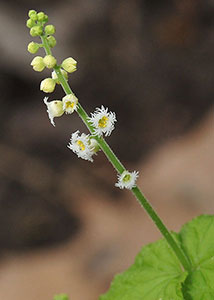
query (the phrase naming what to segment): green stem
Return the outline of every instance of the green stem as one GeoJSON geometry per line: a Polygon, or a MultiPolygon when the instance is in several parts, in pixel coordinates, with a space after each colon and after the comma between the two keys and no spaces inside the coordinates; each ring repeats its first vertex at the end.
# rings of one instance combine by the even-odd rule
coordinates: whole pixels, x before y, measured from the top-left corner
{"type": "MultiPolygon", "coordinates": [[[[138,186],[132,188],[132,192],[148,214],[154,222],[172,249],[185,270],[189,272],[191,270],[191,266],[190,262],[171,234],[162,221],[143,194],[140,190],[138,186]]],[[[103,151],[108,159],[119,174],[122,174],[126,169],[114,153],[103,137],[94,136],[100,147],[103,151]]],[[[67,81],[64,77],[61,71],[60,66],[55,66],[54,69],[57,75],[63,89],[66,94],[74,94],[69,85],[67,81]]],[[[88,121],[89,116],[78,101],[78,107],[77,112],[78,114],[89,130],[91,134],[94,134],[94,129],[92,125],[88,121]]],[[[52,54],[45,35],[41,36],[45,51],[48,56],[52,54]]]]}
{"type": "Polygon", "coordinates": [[[191,264],[182,250],[178,245],[171,234],[162,221],[141,191],[138,186],[132,188],[132,191],[135,196],[140,203],[144,208],[156,225],[168,243],[169,244],[179,260],[186,271],[190,272],[191,270],[191,264]]]}

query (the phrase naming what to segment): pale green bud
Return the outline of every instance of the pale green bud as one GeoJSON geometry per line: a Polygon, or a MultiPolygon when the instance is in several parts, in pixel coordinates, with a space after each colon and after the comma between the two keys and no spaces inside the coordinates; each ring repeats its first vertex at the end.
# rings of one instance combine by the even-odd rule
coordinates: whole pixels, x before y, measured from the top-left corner
{"type": "Polygon", "coordinates": [[[42,26],[38,25],[34,26],[30,29],[30,35],[34,37],[37,36],[41,36],[43,32],[43,30],[42,26]]]}
{"type": "Polygon", "coordinates": [[[29,18],[34,21],[38,20],[37,19],[37,12],[34,10],[30,10],[28,14],[29,18]]]}
{"type": "Polygon", "coordinates": [[[53,35],[55,32],[55,27],[52,25],[47,25],[45,28],[45,33],[49,35],[53,35]]]}
{"type": "MultiPolygon", "coordinates": [[[[54,79],[57,84],[60,84],[60,80],[59,82],[58,77],[55,71],[54,70],[51,74],[53,80],[54,79]]],[[[65,79],[68,80],[68,73],[64,70],[61,69],[61,72],[65,79]]]]}
{"type": "Polygon", "coordinates": [[[34,10],[29,10],[28,15],[30,18],[32,15],[36,15],[38,13],[34,10]]]}
{"type": "Polygon", "coordinates": [[[26,23],[26,26],[29,28],[33,28],[31,27],[35,26],[35,22],[33,20],[29,19],[28,19],[26,23]]]}
{"type": "Polygon", "coordinates": [[[37,12],[37,17],[38,21],[43,22],[45,20],[45,16],[44,12],[39,12],[38,14],[37,12]]]}
{"type": "Polygon", "coordinates": [[[55,82],[52,78],[47,78],[43,80],[42,81],[40,85],[40,90],[44,91],[46,93],[50,93],[54,91],[56,83],[55,82]]]}
{"type": "Polygon", "coordinates": [[[68,58],[63,61],[61,67],[62,65],[63,69],[70,73],[74,72],[74,70],[75,72],[77,68],[76,65],[77,67],[77,62],[71,57],[68,58]]]}
{"type": "Polygon", "coordinates": [[[47,37],[48,44],[51,48],[55,47],[56,43],[56,39],[52,36],[48,36],[50,37],[47,37]]]}
{"type": "Polygon", "coordinates": [[[46,97],[44,98],[44,102],[47,106],[47,109],[48,115],[52,125],[55,126],[54,119],[55,117],[59,117],[63,115],[64,111],[63,109],[63,105],[62,101],[58,100],[55,100],[50,102],[46,101],[48,100],[48,97],[46,97]]]}
{"type": "Polygon", "coordinates": [[[40,48],[38,44],[34,42],[30,42],[28,45],[28,51],[33,54],[35,54],[38,50],[40,48]]]}
{"type": "Polygon", "coordinates": [[[34,70],[38,72],[40,72],[44,70],[45,66],[44,61],[43,63],[43,58],[41,56],[37,56],[32,60],[31,65],[32,65],[34,70]]]}
{"type": "Polygon", "coordinates": [[[57,61],[56,61],[55,57],[51,56],[53,55],[46,55],[43,60],[46,67],[50,69],[51,68],[53,68],[56,64],[57,61]]]}

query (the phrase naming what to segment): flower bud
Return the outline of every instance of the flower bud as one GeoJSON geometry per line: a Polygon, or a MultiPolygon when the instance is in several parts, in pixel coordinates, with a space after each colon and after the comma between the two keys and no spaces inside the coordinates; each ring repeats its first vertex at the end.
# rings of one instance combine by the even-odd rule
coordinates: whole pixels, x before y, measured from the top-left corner
{"type": "Polygon", "coordinates": [[[33,20],[29,19],[28,19],[26,23],[26,26],[29,28],[33,28],[31,27],[35,26],[35,22],[33,20]]]}
{"type": "Polygon", "coordinates": [[[45,28],[45,33],[49,35],[53,35],[55,32],[55,27],[52,25],[47,25],[45,28]]]}
{"type": "Polygon", "coordinates": [[[62,101],[58,100],[56,100],[49,102],[47,101],[48,97],[46,97],[44,99],[44,103],[47,105],[47,109],[48,115],[52,125],[55,126],[54,120],[52,120],[56,117],[59,117],[63,115],[64,111],[63,109],[63,105],[62,101]]]}
{"type": "Polygon", "coordinates": [[[54,67],[55,66],[57,61],[56,61],[55,57],[54,57],[51,55],[46,55],[43,60],[44,63],[47,68],[49,68],[49,69],[54,67]]]}
{"type": "Polygon", "coordinates": [[[40,45],[34,42],[30,42],[28,45],[28,51],[33,54],[35,54],[38,50],[40,47],[38,46],[40,45]]]}
{"type": "Polygon", "coordinates": [[[34,10],[30,10],[28,14],[29,18],[34,21],[38,20],[37,19],[37,12],[34,10]]]}
{"type": "Polygon", "coordinates": [[[40,86],[40,90],[44,91],[46,93],[50,93],[54,91],[56,83],[55,82],[52,78],[47,78],[43,80],[42,79],[40,86]]]}
{"type": "MultiPolygon", "coordinates": [[[[58,77],[55,71],[54,70],[51,74],[53,80],[54,79],[57,84],[60,84],[60,80],[59,82],[58,77]]],[[[61,69],[61,72],[65,79],[68,80],[68,73],[64,70],[61,69]]]]}
{"type": "Polygon", "coordinates": [[[45,16],[44,12],[41,12],[37,13],[37,18],[39,22],[43,22],[45,18],[45,16]]]}
{"type": "Polygon", "coordinates": [[[34,10],[29,10],[29,14],[28,12],[29,19],[32,15],[36,15],[38,13],[34,10]]]}
{"type": "Polygon", "coordinates": [[[63,61],[61,67],[62,65],[63,69],[70,73],[74,72],[75,70],[76,72],[77,66],[76,68],[77,62],[71,57],[68,58],[63,61]]]}
{"type": "Polygon", "coordinates": [[[46,55],[43,59],[45,66],[49,69],[53,68],[56,64],[56,58],[54,56],[50,55],[46,55]]]}
{"type": "Polygon", "coordinates": [[[38,25],[34,26],[30,29],[30,35],[34,37],[37,36],[41,36],[43,32],[43,30],[42,26],[38,25]]]}
{"type": "Polygon", "coordinates": [[[32,65],[34,70],[40,72],[44,70],[45,66],[44,61],[43,63],[43,58],[41,56],[37,56],[32,60],[31,65],[32,65]]]}
{"type": "Polygon", "coordinates": [[[49,36],[47,38],[48,44],[52,49],[56,44],[56,40],[53,36],[49,36]]]}

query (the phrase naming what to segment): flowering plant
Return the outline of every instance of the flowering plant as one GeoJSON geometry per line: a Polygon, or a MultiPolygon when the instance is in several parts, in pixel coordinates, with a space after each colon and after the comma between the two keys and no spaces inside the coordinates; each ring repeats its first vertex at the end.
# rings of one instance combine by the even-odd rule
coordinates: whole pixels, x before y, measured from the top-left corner
{"type": "MultiPolygon", "coordinates": [[[[189,300],[214,299],[214,215],[205,215],[201,216],[184,225],[179,233],[171,233],[157,214],[136,183],[139,173],[135,171],[131,172],[127,170],[114,153],[103,137],[109,136],[115,128],[116,118],[115,113],[110,111],[102,105],[101,108],[96,108],[94,112],[88,115],[71,89],[68,83],[68,73],[72,73],[77,70],[77,62],[71,56],[58,65],[56,58],[52,54],[52,49],[56,44],[54,25],[45,25],[48,21],[48,16],[42,12],[38,13],[34,10],[30,10],[27,25],[30,29],[31,37],[40,36],[42,43],[29,42],[28,51],[34,55],[40,47],[45,49],[45,57],[37,56],[30,62],[34,70],[40,72],[45,68],[52,69],[51,77],[41,80],[40,89],[46,93],[52,93],[57,83],[61,85],[66,95],[60,100],[53,100],[49,102],[46,96],[44,101],[51,124],[55,126],[54,118],[61,117],[64,113],[68,114],[77,113],[88,128],[88,134],[77,131],[72,134],[68,148],[74,152],[79,158],[93,162],[93,157],[102,150],[119,175],[115,186],[121,189],[125,188],[132,191],[136,198],[146,211],[162,234],[164,239],[144,247],[137,257],[134,264],[124,273],[116,276],[109,291],[104,295],[100,296],[100,300],[176,300],[185,299],[189,300]]],[[[55,295],[54,300],[68,300],[67,294],[55,295]]]]}

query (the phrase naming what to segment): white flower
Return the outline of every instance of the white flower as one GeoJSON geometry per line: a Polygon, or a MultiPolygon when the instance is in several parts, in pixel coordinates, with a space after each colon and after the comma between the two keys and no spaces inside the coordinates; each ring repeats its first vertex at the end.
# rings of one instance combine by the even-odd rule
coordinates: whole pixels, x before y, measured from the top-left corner
{"type": "Polygon", "coordinates": [[[68,146],[68,148],[72,150],[73,152],[77,154],[77,156],[83,159],[93,162],[92,156],[95,154],[94,148],[91,144],[89,135],[87,135],[83,133],[80,136],[79,134],[79,130],[76,131],[76,132],[72,134],[70,141],[70,143],[68,146]]]}
{"type": "Polygon", "coordinates": [[[44,102],[47,106],[47,111],[50,121],[53,126],[55,126],[54,119],[53,121],[54,117],[58,117],[62,116],[64,112],[63,108],[63,104],[62,101],[58,100],[55,100],[50,102],[46,101],[48,100],[48,97],[45,97],[44,100],[44,102]]]}
{"type": "Polygon", "coordinates": [[[121,189],[125,188],[130,189],[131,189],[136,186],[136,181],[138,177],[139,172],[136,171],[132,172],[125,171],[120,175],[118,175],[118,181],[115,185],[115,186],[120,188],[121,189]]]}
{"type": "Polygon", "coordinates": [[[70,114],[77,110],[77,106],[78,100],[73,94],[69,94],[62,98],[63,106],[64,111],[68,114],[70,114]]]}
{"type": "Polygon", "coordinates": [[[114,124],[116,121],[116,116],[114,112],[108,112],[108,108],[104,108],[104,106],[101,106],[101,108],[96,108],[95,112],[91,114],[91,117],[89,118],[89,122],[94,126],[95,130],[94,135],[102,136],[102,134],[105,134],[105,136],[109,136],[114,128],[114,124]]]}

